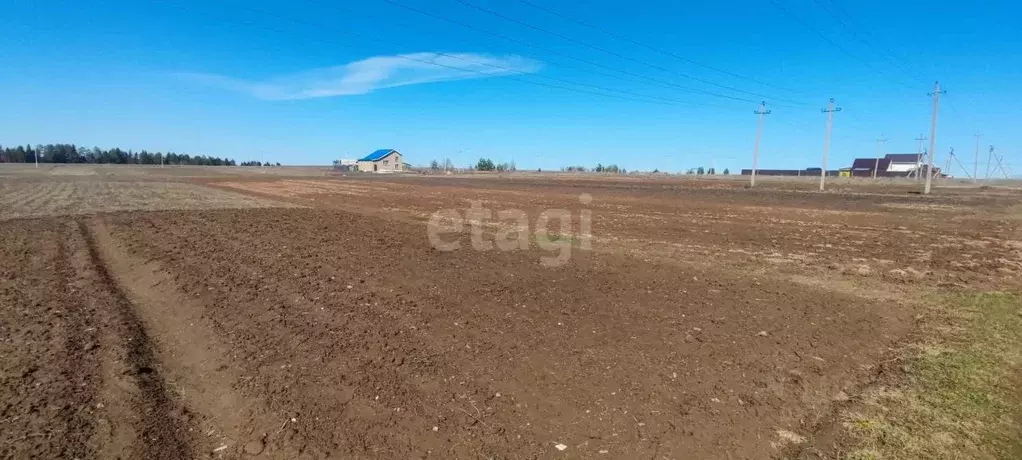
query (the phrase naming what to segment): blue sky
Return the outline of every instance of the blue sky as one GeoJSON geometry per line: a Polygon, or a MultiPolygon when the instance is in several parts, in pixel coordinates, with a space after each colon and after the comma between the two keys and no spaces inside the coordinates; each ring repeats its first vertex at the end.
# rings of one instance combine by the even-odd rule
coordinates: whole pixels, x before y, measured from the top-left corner
{"type": "Polygon", "coordinates": [[[723,2],[528,1],[602,29],[589,28],[515,0],[366,0],[362,2],[169,0],[165,2],[9,0],[0,5],[6,31],[0,39],[0,56],[7,65],[0,75],[0,144],[60,142],[280,161],[285,164],[328,164],[333,159],[358,157],[378,148],[397,148],[415,165],[446,157],[463,166],[483,156],[529,168],[555,169],[572,164],[616,163],[630,169],[678,171],[704,164],[735,170],[751,165],[758,101],[765,98],[772,114],[766,117],[760,168],[820,166],[826,118],[820,111],[832,96],[844,110],[835,116],[830,166],[845,166],[856,156],[873,156],[880,133],[887,137],[886,152],[915,152],[917,135],[929,133],[932,83],[938,78],[949,93],[942,101],[937,150],[940,164],[951,146],[966,161],[972,161],[975,131],[982,131],[982,158],[990,143],[1021,171],[1020,103],[1022,99],[1022,37],[1011,22],[1022,10],[1008,1],[935,4],[837,0],[773,0],[723,2]],[[507,17],[499,17],[468,5],[476,5],[507,17]],[[556,36],[505,18],[554,32],[556,36]],[[467,29],[438,17],[472,26],[467,29]],[[430,17],[396,4],[428,12],[430,17]],[[649,46],[640,46],[606,31],[649,46]]]}

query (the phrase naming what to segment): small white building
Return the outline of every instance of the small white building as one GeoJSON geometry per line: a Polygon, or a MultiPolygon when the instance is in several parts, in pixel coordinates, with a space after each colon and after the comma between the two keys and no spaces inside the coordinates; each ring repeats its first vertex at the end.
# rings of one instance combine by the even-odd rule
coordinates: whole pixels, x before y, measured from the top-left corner
{"type": "Polygon", "coordinates": [[[901,172],[906,173],[918,170],[922,165],[922,154],[887,154],[884,159],[889,160],[889,164],[886,170],[887,172],[896,173],[901,172]]]}
{"type": "Polygon", "coordinates": [[[342,159],[334,161],[334,169],[338,171],[348,172],[351,171],[357,171],[357,161],[352,159],[342,159]]]}
{"type": "Polygon", "coordinates": [[[405,170],[405,165],[403,161],[403,155],[398,151],[391,149],[380,149],[358,160],[357,163],[358,170],[364,172],[399,172],[405,170]]]}

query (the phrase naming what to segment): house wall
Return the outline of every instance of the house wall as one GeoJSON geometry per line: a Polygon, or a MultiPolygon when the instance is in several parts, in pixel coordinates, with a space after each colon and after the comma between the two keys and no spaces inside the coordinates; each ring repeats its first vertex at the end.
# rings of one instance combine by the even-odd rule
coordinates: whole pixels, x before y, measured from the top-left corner
{"type": "Polygon", "coordinates": [[[889,172],[907,172],[915,170],[919,165],[915,163],[891,163],[886,170],[889,172]]]}
{"type": "Polygon", "coordinates": [[[372,161],[357,161],[359,171],[368,172],[391,172],[404,171],[402,154],[395,152],[374,162],[372,161]],[[374,171],[374,165],[376,166],[374,171]]]}
{"type": "MultiPolygon", "coordinates": [[[[822,175],[820,169],[810,170],[783,170],[761,169],[757,169],[757,176],[789,176],[793,177],[797,176],[804,177],[819,177],[822,175]]],[[[840,170],[828,170],[827,175],[829,177],[839,175],[840,170]]],[[[746,176],[751,175],[751,169],[741,169],[741,175],[746,176]]]]}
{"type": "Polygon", "coordinates": [[[379,171],[401,171],[403,163],[400,153],[395,152],[381,159],[377,162],[379,171]]]}

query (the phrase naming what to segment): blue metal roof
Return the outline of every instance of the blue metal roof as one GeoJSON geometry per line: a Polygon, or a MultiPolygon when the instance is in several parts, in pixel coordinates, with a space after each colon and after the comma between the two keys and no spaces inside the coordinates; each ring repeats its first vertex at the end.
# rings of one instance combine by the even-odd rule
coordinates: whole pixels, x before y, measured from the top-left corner
{"type": "Polygon", "coordinates": [[[396,152],[396,150],[390,149],[382,149],[375,151],[357,161],[378,161],[391,154],[396,152]]]}

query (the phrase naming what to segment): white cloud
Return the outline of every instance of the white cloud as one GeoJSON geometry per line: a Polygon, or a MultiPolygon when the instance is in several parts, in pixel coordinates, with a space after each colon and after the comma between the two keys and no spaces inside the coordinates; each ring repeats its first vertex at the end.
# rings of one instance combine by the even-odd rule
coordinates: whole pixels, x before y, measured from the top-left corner
{"type": "Polygon", "coordinates": [[[379,89],[435,82],[483,78],[539,72],[541,66],[539,62],[515,55],[495,56],[472,53],[444,53],[423,52],[391,56],[378,56],[337,66],[275,77],[264,81],[253,81],[220,75],[199,73],[179,74],[184,78],[201,83],[234,91],[246,93],[265,100],[292,100],[365,94],[379,89]]]}

